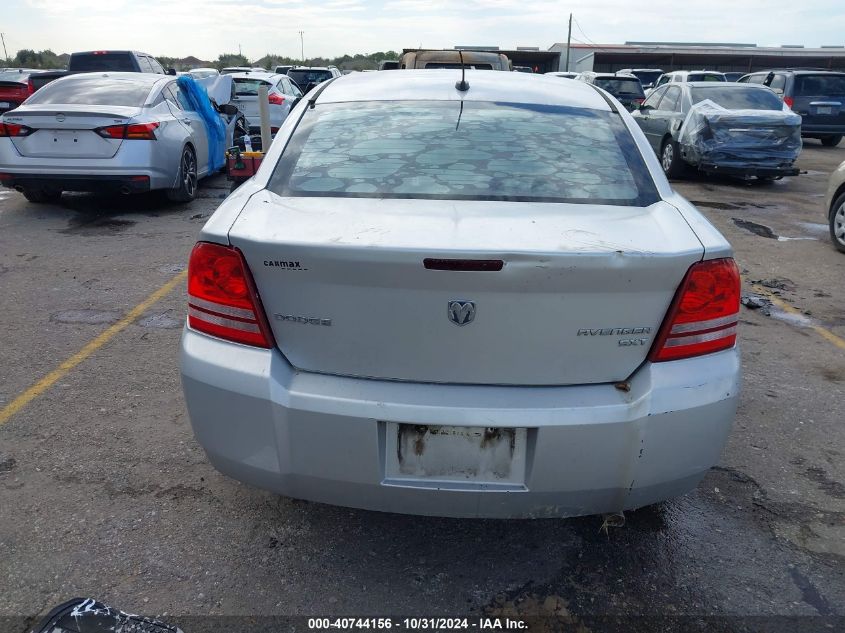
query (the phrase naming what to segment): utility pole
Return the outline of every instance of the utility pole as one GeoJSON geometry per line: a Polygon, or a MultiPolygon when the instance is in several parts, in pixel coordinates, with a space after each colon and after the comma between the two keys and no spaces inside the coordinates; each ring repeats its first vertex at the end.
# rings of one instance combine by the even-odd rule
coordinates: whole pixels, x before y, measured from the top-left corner
{"type": "Polygon", "coordinates": [[[570,69],[570,45],[571,41],[572,19],[572,13],[570,13],[569,20],[568,33],[566,49],[566,65],[565,70],[568,72],[570,69]]]}
{"type": "Polygon", "coordinates": [[[301,41],[301,56],[303,64],[304,65],[305,64],[304,49],[304,31],[300,30],[299,33],[301,41]]]}
{"type": "Polygon", "coordinates": [[[8,55],[6,49],[4,33],[0,33],[0,40],[2,40],[2,42],[4,53],[4,60],[8,60],[8,55]]]}
{"type": "Polygon", "coordinates": [[[238,55],[241,56],[242,56],[241,44],[239,42],[239,51],[238,55]]]}

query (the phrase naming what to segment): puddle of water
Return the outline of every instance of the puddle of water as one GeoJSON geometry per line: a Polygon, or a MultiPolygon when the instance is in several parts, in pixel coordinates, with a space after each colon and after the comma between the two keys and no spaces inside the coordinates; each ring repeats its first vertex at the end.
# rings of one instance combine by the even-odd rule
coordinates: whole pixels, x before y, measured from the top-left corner
{"type": "Polygon", "coordinates": [[[732,221],[739,227],[759,236],[770,239],[778,239],[778,236],[774,233],[770,227],[738,218],[732,218],[732,221]]]}
{"type": "Polygon", "coordinates": [[[738,218],[732,218],[732,221],[739,227],[759,236],[770,239],[774,239],[781,242],[789,241],[808,240],[817,240],[817,238],[804,236],[796,237],[779,236],[768,226],[738,218]]]}
{"type": "Polygon", "coordinates": [[[94,234],[102,234],[106,235],[116,233],[136,224],[136,221],[118,219],[110,217],[101,217],[87,218],[83,216],[70,220],[67,228],[58,232],[69,234],[79,233],[94,234]]]}
{"type": "Polygon", "coordinates": [[[51,315],[50,320],[54,322],[74,324],[103,324],[116,322],[121,317],[121,313],[114,311],[86,309],[80,309],[76,310],[66,310],[51,315]]]}
{"type": "Polygon", "coordinates": [[[704,207],[709,208],[713,208],[723,210],[735,210],[741,208],[739,205],[731,203],[712,201],[705,201],[691,200],[690,202],[695,205],[704,207]]]}

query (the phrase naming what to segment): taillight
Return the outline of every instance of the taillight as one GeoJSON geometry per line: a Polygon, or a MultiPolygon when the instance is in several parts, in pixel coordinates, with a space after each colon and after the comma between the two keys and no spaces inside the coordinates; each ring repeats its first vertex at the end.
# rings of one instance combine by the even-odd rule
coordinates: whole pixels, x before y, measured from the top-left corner
{"type": "Polygon", "coordinates": [[[143,123],[124,125],[116,125],[99,128],[93,131],[105,138],[136,140],[156,140],[155,131],[161,124],[158,122],[143,123]]]}
{"type": "Polygon", "coordinates": [[[0,137],[25,137],[32,133],[34,130],[26,126],[18,124],[6,123],[0,123],[0,137]]]}
{"type": "Polygon", "coordinates": [[[198,242],[191,252],[188,270],[188,292],[189,296],[188,325],[195,330],[237,343],[265,348],[274,347],[273,338],[247,265],[240,251],[234,248],[205,242],[198,242]]]}
{"type": "Polygon", "coordinates": [[[285,97],[281,95],[274,93],[269,93],[268,98],[269,103],[275,105],[283,105],[285,101],[285,97]]]}
{"type": "Polygon", "coordinates": [[[784,103],[791,109],[793,108],[794,103],[794,99],[791,97],[789,97],[788,96],[783,98],[784,103]]]}
{"type": "Polygon", "coordinates": [[[648,359],[654,362],[674,360],[707,354],[731,348],[735,345],[739,310],[741,283],[737,266],[733,259],[727,258],[699,262],[690,267],[669,309],[648,359]]]}
{"type": "Polygon", "coordinates": [[[639,105],[640,105],[646,100],[643,98],[635,98],[633,101],[639,105]]]}
{"type": "Polygon", "coordinates": [[[27,85],[27,95],[31,95],[36,91],[34,85],[33,81],[29,78],[27,85]]]}

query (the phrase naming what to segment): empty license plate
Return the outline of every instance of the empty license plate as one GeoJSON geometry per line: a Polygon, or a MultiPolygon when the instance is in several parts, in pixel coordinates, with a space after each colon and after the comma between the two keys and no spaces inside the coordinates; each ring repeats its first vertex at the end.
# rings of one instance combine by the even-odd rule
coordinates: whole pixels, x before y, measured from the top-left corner
{"type": "Polygon", "coordinates": [[[832,114],[832,107],[830,106],[823,106],[821,107],[817,107],[816,109],[816,113],[820,115],[828,115],[832,114]]]}
{"type": "Polygon", "coordinates": [[[505,487],[520,487],[524,484],[525,476],[527,428],[501,428],[403,424],[387,423],[387,440],[386,479],[391,480],[426,482],[461,482],[477,484],[501,485],[505,487]]]}
{"type": "Polygon", "coordinates": [[[11,103],[9,102],[0,102],[0,109],[7,109],[11,108],[11,103]]]}

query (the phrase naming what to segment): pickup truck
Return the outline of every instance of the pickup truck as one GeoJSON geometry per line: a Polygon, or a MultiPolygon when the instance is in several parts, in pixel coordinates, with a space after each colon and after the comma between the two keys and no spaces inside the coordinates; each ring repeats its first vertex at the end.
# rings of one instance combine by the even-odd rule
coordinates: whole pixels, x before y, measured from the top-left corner
{"type": "Polygon", "coordinates": [[[71,54],[67,70],[34,73],[29,77],[30,89],[33,92],[54,80],[70,74],[107,71],[118,72],[134,72],[164,74],[176,74],[172,69],[166,71],[152,55],[135,51],[102,51],[75,52],[71,54]]]}

